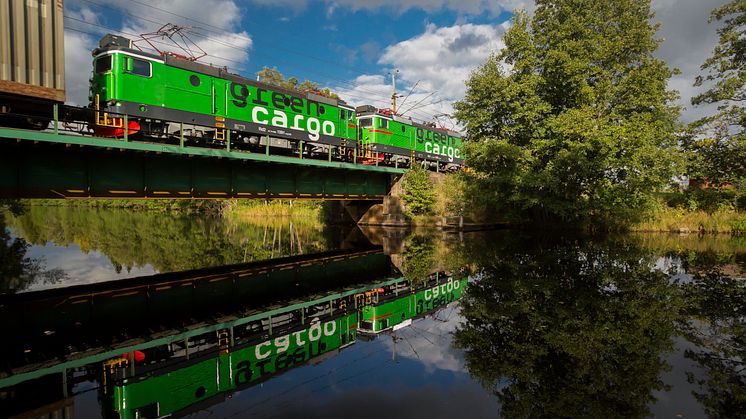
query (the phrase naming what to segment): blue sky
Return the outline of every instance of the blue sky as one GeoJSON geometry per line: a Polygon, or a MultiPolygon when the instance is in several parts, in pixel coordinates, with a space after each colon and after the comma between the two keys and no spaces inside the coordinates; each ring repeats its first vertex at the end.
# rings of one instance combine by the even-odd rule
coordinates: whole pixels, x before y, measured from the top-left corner
{"type": "MultiPolygon", "coordinates": [[[[368,104],[386,108],[391,92],[389,72],[398,68],[397,89],[403,95],[411,94],[400,108],[416,119],[429,121],[433,116],[452,113],[452,103],[464,95],[464,82],[468,75],[492,53],[503,47],[502,37],[515,8],[533,9],[532,0],[66,0],[65,6],[68,101],[84,105],[90,66],[90,51],[97,43],[99,37],[107,32],[137,34],[152,31],[162,24],[171,23],[192,27],[192,38],[210,55],[200,60],[229,67],[232,71],[251,77],[264,66],[276,67],[285,75],[312,80],[339,93],[342,98],[355,105],[368,104]]],[[[658,54],[683,72],[671,81],[671,87],[682,92],[682,104],[686,103],[693,92],[691,85],[699,64],[711,51],[716,39],[713,25],[706,25],[709,11],[723,0],[653,0],[653,8],[664,27],[659,34],[667,39],[658,54]]],[[[441,122],[448,126],[451,122],[441,116],[441,122]]]]}

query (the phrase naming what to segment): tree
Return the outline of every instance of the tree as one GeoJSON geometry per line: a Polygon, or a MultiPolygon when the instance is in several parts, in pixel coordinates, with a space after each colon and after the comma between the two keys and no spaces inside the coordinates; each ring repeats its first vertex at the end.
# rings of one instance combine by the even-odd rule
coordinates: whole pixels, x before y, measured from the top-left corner
{"type": "Polygon", "coordinates": [[[402,197],[408,206],[407,211],[413,215],[422,215],[431,213],[434,207],[436,198],[434,187],[427,171],[419,165],[415,165],[405,174],[402,180],[402,184],[405,191],[402,197]]]}
{"type": "Polygon", "coordinates": [[[257,72],[257,78],[259,81],[292,90],[297,90],[307,92],[313,92],[330,98],[339,99],[338,95],[327,88],[322,88],[316,83],[309,80],[305,80],[301,84],[296,76],[292,76],[286,79],[284,75],[275,67],[271,68],[265,66],[261,71],[257,72]]]}
{"type": "Polygon", "coordinates": [[[257,80],[265,83],[274,85],[284,87],[285,81],[285,77],[276,67],[270,68],[265,66],[261,71],[257,72],[257,80]]]}
{"type": "Polygon", "coordinates": [[[746,127],[746,113],[743,104],[746,99],[746,20],[746,0],[734,0],[712,11],[710,21],[723,21],[723,26],[718,29],[719,41],[712,54],[702,65],[701,69],[707,72],[706,76],[699,75],[695,82],[695,86],[711,85],[705,92],[692,98],[692,105],[717,104],[717,113],[704,117],[691,124],[691,134],[685,143],[689,151],[693,152],[691,170],[693,176],[704,177],[715,182],[732,182],[746,178],[746,137],[743,132],[746,127]]]}
{"type": "Polygon", "coordinates": [[[468,165],[475,170],[471,182],[481,200],[486,200],[491,211],[510,211],[535,220],[596,220],[613,222],[637,216],[650,198],[649,192],[668,181],[676,166],[674,131],[679,109],[672,105],[677,93],[666,90],[667,81],[674,72],[652,54],[661,42],[653,36],[658,26],[650,23],[653,16],[648,0],[538,0],[535,17],[519,11],[504,38],[506,46],[500,53],[492,56],[469,77],[465,98],[455,104],[456,116],[469,130],[464,152],[468,165]]]}

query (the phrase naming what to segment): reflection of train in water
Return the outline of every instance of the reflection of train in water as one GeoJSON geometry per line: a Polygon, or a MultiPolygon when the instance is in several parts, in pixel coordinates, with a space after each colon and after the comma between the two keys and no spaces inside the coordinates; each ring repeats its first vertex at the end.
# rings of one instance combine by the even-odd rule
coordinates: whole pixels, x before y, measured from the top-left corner
{"type": "Polygon", "coordinates": [[[0,412],[10,415],[45,411],[65,417],[78,400],[75,395],[97,384],[104,414],[113,417],[148,417],[187,413],[218,403],[226,397],[298,366],[317,363],[354,344],[360,336],[405,325],[420,316],[432,313],[461,296],[467,282],[442,273],[433,274],[428,280],[414,283],[404,278],[380,248],[363,248],[173,273],[94,284],[0,296],[0,317],[15,319],[11,322],[0,322],[0,334],[13,337],[0,346],[0,412]]]}
{"type": "Polygon", "coordinates": [[[375,334],[390,330],[396,330],[411,324],[414,319],[425,316],[454,301],[460,299],[467,285],[467,279],[455,279],[448,277],[443,281],[437,280],[418,290],[407,293],[395,288],[382,289],[383,293],[377,294],[376,300],[371,304],[363,307],[360,314],[359,332],[367,334],[375,334]]]}
{"type": "Polygon", "coordinates": [[[359,333],[380,333],[387,330],[396,330],[411,324],[413,320],[435,312],[460,298],[467,285],[467,279],[455,279],[442,273],[434,276],[428,282],[415,286],[403,278],[373,285],[368,291],[348,295],[330,304],[314,304],[303,310],[304,315],[291,311],[279,317],[283,319],[270,320],[272,315],[265,315],[248,324],[239,337],[236,330],[230,339],[226,331],[215,331],[192,339],[192,353],[179,341],[162,348],[155,348],[143,354],[145,359],[170,357],[167,361],[160,360],[152,366],[136,366],[136,373],[132,376],[128,363],[119,358],[109,361],[110,368],[105,370],[107,385],[102,388],[111,404],[107,407],[121,418],[152,417],[188,413],[222,401],[234,392],[248,387],[295,367],[320,361],[355,343],[359,333]]]}
{"type": "Polygon", "coordinates": [[[276,326],[273,334],[268,334],[269,317],[259,319],[248,326],[247,331],[255,326],[254,335],[243,338],[234,335],[234,347],[230,346],[228,331],[218,331],[194,338],[192,342],[194,354],[187,356],[189,347],[181,343],[172,343],[166,348],[155,348],[144,353],[144,358],[158,357],[159,350],[171,357],[169,361],[150,367],[138,368],[135,376],[127,376],[128,368],[120,357],[110,361],[122,366],[105,369],[107,385],[101,389],[108,393],[106,398],[110,403],[108,408],[122,418],[159,417],[176,413],[185,414],[184,410],[196,404],[200,407],[220,402],[232,393],[265,380],[292,368],[337,352],[355,342],[357,319],[356,313],[345,314],[341,312],[315,318],[304,324],[288,323],[283,330],[276,326]]]}

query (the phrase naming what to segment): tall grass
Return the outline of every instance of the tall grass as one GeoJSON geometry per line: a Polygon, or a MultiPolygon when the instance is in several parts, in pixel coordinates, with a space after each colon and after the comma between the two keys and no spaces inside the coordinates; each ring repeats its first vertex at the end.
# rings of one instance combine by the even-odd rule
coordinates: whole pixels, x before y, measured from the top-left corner
{"type": "Polygon", "coordinates": [[[319,201],[293,201],[287,200],[265,201],[241,201],[233,200],[227,202],[223,209],[223,215],[229,219],[244,220],[250,221],[252,224],[267,225],[276,225],[278,221],[290,219],[296,224],[309,225],[316,225],[323,222],[324,208],[324,204],[319,201]]]}
{"type": "Polygon", "coordinates": [[[746,230],[746,213],[730,209],[721,209],[711,212],[681,208],[662,207],[655,210],[645,219],[630,226],[630,231],[647,232],[689,232],[712,233],[741,234],[746,230]]]}

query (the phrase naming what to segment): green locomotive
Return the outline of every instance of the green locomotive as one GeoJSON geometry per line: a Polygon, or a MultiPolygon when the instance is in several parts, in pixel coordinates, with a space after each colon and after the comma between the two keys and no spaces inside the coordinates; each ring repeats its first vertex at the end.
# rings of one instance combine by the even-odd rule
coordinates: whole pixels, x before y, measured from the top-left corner
{"type": "Polygon", "coordinates": [[[105,35],[93,53],[94,59],[89,98],[95,115],[93,126],[97,136],[120,137],[125,134],[161,138],[173,136],[172,124],[180,123],[179,136],[198,141],[240,144],[284,148],[300,153],[321,153],[338,159],[366,164],[410,165],[416,162],[429,162],[452,170],[462,165],[461,136],[456,132],[416,123],[409,119],[369,106],[354,108],[343,101],[308,92],[290,90],[249,79],[229,72],[225,69],[203,64],[169,53],[157,55],[135,49],[131,40],[116,35],[105,35]],[[185,130],[183,124],[204,128],[185,130]]]}
{"type": "Polygon", "coordinates": [[[355,141],[357,124],[354,109],[341,101],[310,93],[291,91],[235,75],[224,69],[199,63],[170,54],[156,55],[134,49],[131,40],[108,34],[99,42],[99,47],[94,52],[94,72],[90,86],[90,99],[96,112],[95,126],[100,136],[122,136],[124,129],[123,114],[129,115],[128,134],[135,134],[144,130],[150,135],[167,135],[168,122],[180,122],[211,128],[212,139],[222,141],[229,129],[234,141],[247,142],[262,136],[335,146],[355,141]]]}
{"type": "Polygon", "coordinates": [[[361,106],[356,109],[360,132],[360,142],[366,150],[370,150],[373,156],[383,162],[396,161],[424,161],[437,162],[447,165],[458,166],[462,164],[462,157],[461,152],[462,140],[460,134],[454,131],[437,128],[433,126],[416,123],[410,119],[398,116],[387,110],[379,110],[371,106],[361,106]]]}

